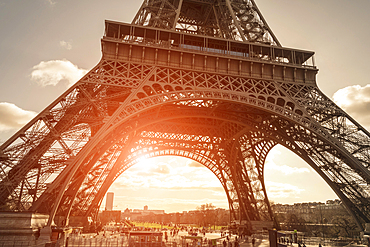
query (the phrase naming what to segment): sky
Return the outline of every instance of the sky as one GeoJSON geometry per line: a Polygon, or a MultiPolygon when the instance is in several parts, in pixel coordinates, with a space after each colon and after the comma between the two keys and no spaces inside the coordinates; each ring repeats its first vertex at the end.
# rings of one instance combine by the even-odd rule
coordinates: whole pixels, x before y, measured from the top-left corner
{"type": "MultiPolygon", "coordinates": [[[[104,32],[104,20],[112,20],[130,23],[142,3],[139,0],[0,0],[0,143],[4,142],[21,127],[52,102],[83,75],[99,62],[101,55],[100,40],[104,32]]],[[[315,52],[315,63],[319,70],[317,78],[318,87],[329,97],[365,127],[370,129],[370,84],[368,78],[370,50],[368,44],[370,33],[368,26],[370,22],[370,0],[255,0],[264,17],[277,38],[284,47],[296,48],[315,52]]],[[[227,208],[226,196],[218,180],[209,170],[190,160],[177,157],[160,157],[143,161],[126,171],[112,186],[109,191],[115,192],[114,209],[135,208],[142,209],[145,204],[151,209],[163,209],[167,212],[194,210],[200,204],[211,203],[218,207],[227,208]]],[[[287,203],[315,201],[324,201],[337,198],[332,191],[314,171],[298,157],[281,147],[276,147],[269,154],[265,169],[265,178],[269,199],[276,203],[287,203]]]]}

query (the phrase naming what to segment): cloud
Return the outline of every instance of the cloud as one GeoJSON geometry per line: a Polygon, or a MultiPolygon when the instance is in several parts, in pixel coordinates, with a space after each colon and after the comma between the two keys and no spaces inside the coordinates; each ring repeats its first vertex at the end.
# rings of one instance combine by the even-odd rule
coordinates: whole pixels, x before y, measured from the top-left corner
{"type": "Polygon", "coordinates": [[[170,169],[168,165],[164,164],[159,164],[157,165],[156,165],[152,167],[151,166],[150,172],[154,173],[165,174],[170,174],[170,169]]]}
{"type": "Polygon", "coordinates": [[[55,5],[57,2],[54,0],[45,0],[51,5],[55,5]]]}
{"type": "Polygon", "coordinates": [[[138,164],[124,172],[116,181],[117,185],[121,187],[125,187],[136,188],[140,187],[149,188],[161,188],[181,190],[182,189],[189,189],[194,190],[205,189],[213,191],[219,191],[217,188],[223,189],[220,182],[215,175],[202,165],[202,167],[190,168],[184,164],[183,159],[178,159],[178,163],[174,162],[165,163],[160,161],[155,165],[155,160],[147,160],[138,164]]]}
{"type": "Polygon", "coordinates": [[[340,107],[353,117],[359,122],[369,128],[370,126],[370,84],[363,87],[359,85],[355,85],[346,87],[337,91],[333,96],[334,102],[340,107]]]}
{"type": "Polygon", "coordinates": [[[52,60],[50,61],[41,61],[38,65],[34,66],[31,75],[31,79],[41,86],[45,87],[49,85],[55,86],[61,82],[66,82],[70,87],[74,83],[78,81],[81,77],[87,73],[87,70],[81,69],[69,61],[67,60],[52,60]]]}
{"type": "Polygon", "coordinates": [[[169,175],[165,173],[153,173],[149,177],[147,173],[143,174],[142,172],[132,173],[126,170],[115,182],[116,186],[122,187],[137,188],[141,187],[148,188],[162,188],[179,190],[186,189],[190,189],[195,190],[204,189],[218,191],[222,190],[221,183],[216,179],[209,180],[205,177],[201,178],[197,177],[192,177],[188,174],[180,175],[169,175]]]}
{"type": "Polygon", "coordinates": [[[186,164],[190,167],[203,167],[205,166],[197,162],[193,161],[191,162],[188,164],[186,164]]]}
{"type": "Polygon", "coordinates": [[[31,120],[32,118],[36,116],[36,113],[32,111],[23,110],[14,104],[5,102],[0,102],[0,131],[4,131],[13,129],[17,129],[21,127],[31,120]]]}
{"type": "Polygon", "coordinates": [[[267,170],[271,170],[279,172],[284,174],[285,175],[297,174],[306,173],[310,173],[310,169],[308,168],[303,168],[293,167],[286,165],[277,165],[275,162],[275,160],[280,160],[278,159],[282,156],[282,152],[275,148],[276,149],[272,149],[267,158],[264,169],[267,170]]]}
{"type": "Polygon", "coordinates": [[[72,48],[72,43],[71,42],[67,42],[63,40],[64,41],[60,41],[59,44],[60,46],[67,49],[67,50],[71,50],[72,48]]]}
{"type": "Polygon", "coordinates": [[[298,198],[299,194],[305,190],[298,187],[294,185],[284,183],[280,183],[276,182],[266,181],[265,184],[266,186],[266,190],[269,198],[275,198],[279,199],[284,198],[298,198]]]}
{"type": "Polygon", "coordinates": [[[265,167],[265,169],[274,170],[274,171],[278,171],[286,175],[288,175],[300,173],[305,173],[305,172],[309,173],[311,171],[307,168],[301,168],[293,167],[285,165],[278,165],[273,162],[269,161],[271,162],[266,162],[265,167]]]}
{"type": "Polygon", "coordinates": [[[152,208],[164,209],[167,211],[175,211],[192,210],[202,204],[211,202],[219,207],[227,207],[228,205],[225,191],[220,182],[217,178],[210,170],[203,166],[193,166],[193,160],[180,157],[170,157],[158,157],[144,160],[125,171],[112,185],[110,190],[117,192],[117,205],[123,208],[142,208],[143,205],[148,205],[152,208]],[[122,200],[122,204],[118,202],[118,195],[127,195],[130,200],[122,200]]]}

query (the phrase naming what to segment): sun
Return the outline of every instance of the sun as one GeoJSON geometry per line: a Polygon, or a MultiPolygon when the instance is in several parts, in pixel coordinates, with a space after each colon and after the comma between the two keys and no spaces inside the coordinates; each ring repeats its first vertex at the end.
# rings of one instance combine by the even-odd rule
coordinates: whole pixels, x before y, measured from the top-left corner
{"type": "Polygon", "coordinates": [[[133,166],[140,168],[145,168],[151,166],[155,164],[154,159],[156,158],[148,158],[143,155],[137,158],[137,163],[133,166]]]}

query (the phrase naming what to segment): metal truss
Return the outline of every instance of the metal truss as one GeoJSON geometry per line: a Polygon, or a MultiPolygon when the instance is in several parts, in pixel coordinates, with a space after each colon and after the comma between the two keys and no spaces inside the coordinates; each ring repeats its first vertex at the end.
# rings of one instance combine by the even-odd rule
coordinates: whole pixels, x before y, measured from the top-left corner
{"type": "Polygon", "coordinates": [[[29,209],[47,213],[54,206],[63,182],[70,176],[59,210],[68,215],[74,203],[73,214],[95,213],[104,195],[102,188],[106,190],[113,181],[139,158],[138,153],[165,155],[168,150],[175,150],[172,154],[192,158],[210,168],[216,175],[225,189],[235,218],[259,220],[273,217],[270,211],[263,179],[263,164],[268,151],[278,142],[298,154],[318,171],[358,218],[367,221],[368,204],[366,199],[369,189],[367,185],[368,178],[367,132],[320,93],[315,86],[222,75],[187,71],[114,61],[103,61],[99,65],[2,146],[2,169],[1,194],[4,208],[23,211],[29,209]],[[183,119],[172,134],[165,132],[168,127],[157,131],[153,126],[151,132],[169,136],[158,142],[150,142],[145,145],[140,144],[141,140],[129,133],[140,130],[139,121],[146,123],[145,133],[149,133],[148,123],[163,125],[166,119],[179,118],[176,114],[181,107],[182,119],[202,115],[210,115],[205,119],[195,119],[195,123],[185,128],[183,119]],[[281,122],[290,127],[286,130],[256,127],[256,123],[263,123],[264,116],[249,109],[257,109],[270,117],[272,122],[281,122]],[[76,161],[91,140],[96,140],[91,151],[95,155],[87,155],[76,169],[76,161]],[[198,139],[194,146],[184,147],[187,133],[198,139]],[[218,126],[210,134],[201,122],[206,126],[218,126]],[[222,153],[214,141],[224,143],[222,153]],[[203,134],[209,141],[201,144],[200,139],[203,134]],[[105,125],[104,136],[97,136],[105,125]],[[341,133],[340,138],[334,135],[334,129],[341,133]],[[52,184],[50,178],[57,175],[52,184]],[[240,197],[245,202],[240,206],[240,197]],[[156,146],[162,146],[158,152],[156,146]],[[226,131],[222,135],[220,129],[226,131]],[[322,111],[329,112],[326,116],[322,111]],[[254,126],[254,131],[248,130],[254,126]]]}
{"type": "MultiPolygon", "coordinates": [[[[126,157],[124,161],[119,158],[110,161],[103,169],[99,163],[89,171],[82,186],[79,181],[80,175],[75,178],[76,182],[72,182],[65,195],[69,195],[81,188],[75,200],[72,211],[74,215],[83,215],[87,212],[96,213],[96,205],[100,205],[100,201],[113,181],[123,172],[146,154],[150,156],[167,155],[178,155],[193,159],[208,167],[218,178],[225,189],[235,219],[243,218],[250,220],[272,220],[272,214],[266,210],[269,206],[266,196],[264,185],[257,181],[257,169],[261,174],[262,168],[254,168],[253,159],[251,155],[254,151],[252,146],[243,148],[244,154],[242,162],[237,166],[230,166],[228,162],[235,159],[227,158],[236,155],[227,150],[234,135],[243,130],[244,127],[218,120],[206,119],[200,117],[192,119],[182,119],[169,123],[151,124],[142,133],[138,125],[136,131],[141,134],[136,137],[122,138],[126,141],[130,141],[131,155],[123,146],[111,148],[116,151],[116,157],[126,157]],[[199,126],[199,121],[206,122],[213,127],[199,126]],[[226,131],[220,136],[220,126],[226,131]],[[223,136],[229,136],[224,144],[223,136]],[[244,159],[248,159],[248,164],[244,164],[244,159]],[[122,161],[122,167],[116,166],[122,161]],[[247,148],[250,155],[246,157],[247,148]],[[241,197],[245,203],[240,204],[241,197]],[[238,172],[242,169],[246,170],[242,173],[238,172]]],[[[102,159],[107,160],[114,151],[108,149],[102,159]]],[[[64,196],[62,205],[70,205],[69,196],[64,196]]],[[[34,207],[38,211],[42,211],[42,207],[49,204],[42,203],[38,209],[36,203],[34,207]]],[[[55,199],[51,196],[50,203],[55,199]]],[[[122,141],[113,141],[118,144],[122,141]]],[[[148,126],[148,121],[144,122],[148,126]]]]}
{"type": "Polygon", "coordinates": [[[253,0],[189,0],[145,0],[132,23],[138,25],[149,26],[164,29],[176,30],[182,32],[242,41],[255,42],[274,45],[281,46],[279,42],[270,29],[253,0]]]}
{"type": "Polygon", "coordinates": [[[96,216],[103,197],[112,183],[126,170],[144,158],[168,155],[184,156],[198,162],[212,171],[221,183],[228,199],[232,217],[250,226],[252,221],[274,221],[264,183],[264,165],[269,151],[277,144],[284,146],[306,161],[327,183],[339,197],[360,226],[370,222],[370,175],[370,133],[336,105],[319,90],[315,82],[316,68],[305,63],[314,53],[279,47],[263,44],[266,36],[253,33],[251,28],[258,18],[260,25],[266,25],[253,1],[184,1],[146,0],[132,23],[139,25],[108,23],[103,45],[103,58],[93,69],[0,147],[0,210],[31,211],[49,214],[51,219],[60,219],[59,225],[68,224],[68,216],[96,216]],[[192,30],[208,36],[199,42],[187,43],[196,40],[198,36],[177,31],[189,33],[193,24],[192,30]],[[171,39],[180,43],[171,45],[171,39]],[[240,38],[246,42],[236,42],[240,38]],[[228,39],[225,43],[220,37],[228,39]]]}

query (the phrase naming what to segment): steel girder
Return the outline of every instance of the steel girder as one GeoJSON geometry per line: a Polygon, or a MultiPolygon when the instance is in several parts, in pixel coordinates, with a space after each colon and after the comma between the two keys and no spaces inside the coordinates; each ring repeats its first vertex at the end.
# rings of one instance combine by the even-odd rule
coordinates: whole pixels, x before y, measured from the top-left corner
{"type": "MultiPolygon", "coordinates": [[[[99,64],[0,147],[0,210],[24,211],[31,210],[50,214],[52,220],[56,214],[67,219],[70,214],[89,216],[96,214],[105,192],[118,176],[143,157],[178,155],[193,159],[207,167],[217,176],[225,190],[234,219],[250,222],[256,220],[274,220],[268,201],[263,178],[264,163],[268,152],[277,144],[283,145],[305,160],[328,184],[340,198],[359,225],[370,222],[369,198],[370,194],[369,147],[370,133],[336,105],[319,90],[315,82],[316,68],[303,64],[313,53],[277,47],[279,44],[252,0],[248,1],[227,0],[223,1],[146,0],[132,23],[142,26],[137,32],[116,32],[127,35],[149,32],[142,36],[124,40],[114,34],[103,38],[103,57],[99,64]],[[160,35],[155,28],[203,34],[202,42],[172,46],[160,39],[153,42],[147,41],[154,33],[160,35]],[[249,41],[242,44],[231,40],[249,41]],[[263,45],[267,41],[276,47],[263,45]],[[214,46],[205,46],[209,40],[214,46]],[[216,37],[213,41],[203,37],[216,37]],[[224,42],[220,38],[229,39],[224,42]]],[[[136,27],[129,26],[130,31],[136,27]]]]}
{"type": "MultiPolygon", "coordinates": [[[[95,167],[81,170],[89,171],[85,176],[85,182],[81,184],[80,173],[76,174],[62,201],[62,205],[70,205],[70,194],[76,197],[72,211],[74,215],[94,214],[106,191],[114,180],[123,172],[136,162],[138,158],[146,154],[157,156],[162,155],[179,155],[193,159],[205,165],[218,177],[228,196],[234,219],[259,220],[272,220],[272,214],[265,209],[269,207],[263,184],[257,185],[256,177],[248,178],[255,175],[252,158],[249,154],[248,161],[249,170],[239,174],[240,165],[244,165],[243,159],[247,159],[246,155],[247,149],[250,154],[254,153],[253,146],[243,147],[244,156],[239,166],[231,166],[227,164],[236,158],[227,158],[236,155],[229,152],[226,147],[237,141],[232,138],[236,133],[236,137],[242,133],[243,127],[223,121],[204,118],[199,116],[195,119],[177,115],[178,120],[168,123],[162,119],[158,124],[158,119],[154,118],[154,123],[142,115],[140,123],[136,121],[135,133],[140,133],[138,137],[118,135],[123,141],[111,141],[107,143],[119,143],[126,142],[126,147],[113,145],[101,159],[105,160],[109,158],[113,152],[118,153],[117,158],[103,167],[99,161],[95,167]],[[220,128],[226,132],[220,135],[220,128]],[[227,136],[226,144],[222,143],[227,136]],[[79,188],[80,190],[76,196],[75,193],[79,188]],[[125,157],[126,161],[119,159],[125,157]],[[145,123],[145,127],[140,126],[145,123]],[[203,124],[199,125],[200,120],[203,124]],[[130,152],[125,151],[129,148],[130,152]]],[[[55,202],[55,197],[48,193],[43,193],[50,196],[39,200],[44,203],[34,204],[33,210],[46,211],[55,202]]],[[[183,107],[182,113],[193,115],[204,115],[206,109],[199,111],[198,107],[192,110],[183,107]]],[[[70,208],[61,207],[58,215],[68,215],[70,208]],[[66,210],[68,212],[60,212],[66,210]]],[[[167,110],[178,112],[178,105],[167,110]]],[[[233,144],[233,146],[238,148],[238,144],[233,144]]],[[[258,156],[257,151],[254,157],[258,156]]],[[[260,166],[259,170],[263,170],[260,166]]]]}
{"type": "Polygon", "coordinates": [[[145,0],[132,23],[138,25],[154,27],[164,29],[170,29],[178,31],[228,39],[276,45],[281,46],[279,42],[267,24],[253,0],[158,0],[145,0]]]}
{"type": "MultiPolygon", "coordinates": [[[[328,183],[348,207],[359,222],[369,222],[368,198],[369,188],[368,153],[369,133],[358,124],[320,92],[315,85],[282,82],[271,80],[259,80],[243,77],[187,71],[120,61],[107,61],[103,60],[100,64],[3,145],[1,149],[1,200],[3,209],[20,210],[34,209],[49,213],[59,195],[61,201],[60,210],[67,212],[76,198],[83,198],[93,190],[85,190],[85,195],[82,190],[88,187],[88,179],[94,173],[104,175],[98,185],[103,187],[104,179],[114,167],[118,159],[125,164],[135,164],[125,159],[135,159],[135,153],[130,153],[130,131],[135,130],[141,115],[145,116],[144,121],[161,123],[176,113],[178,108],[191,109],[206,109],[211,118],[223,118],[217,115],[229,116],[222,121],[253,126],[258,121],[262,126],[255,127],[263,137],[261,143],[273,143],[267,148],[258,148],[259,152],[253,150],[253,155],[244,155],[249,152],[245,145],[249,142],[248,131],[236,130],[244,139],[232,143],[239,151],[230,151],[222,156],[217,150],[200,155],[223,165],[219,172],[223,174],[231,168],[231,164],[239,167],[224,178],[219,178],[225,189],[233,207],[239,212],[239,205],[233,205],[237,197],[246,200],[253,200],[251,193],[263,192],[260,201],[267,200],[263,179],[263,166],[264,158],[272,146],[279,143],[290,149],[308,162],[328,183]],[[252,166],[248,163],[252,157],[255,176],[237,173],[252,166]],[[271,118],[268,122],[259,114],[249,113],[249,109],[257,109],[271,118]],[[121,159],[117,150],[126,147],[126,153],[121,159]],[[259,189],[251,190],[251,183],[259,183],[259,189]],[[128,84],[117,86],[117,80],[128,84]],[[174,109],[163,112],[164,106],[174,109]],[[115,140],[118,132],[123,139],[115,140]],[[56,193],[65,190],[69,192],[61,195],[56,193]],[[218,88],[221,82],[226,90],[218,88]],[[127,85],[135,85],[135,89],[130,89],[127,85]],[[112,76],[112,71],[122,71],[112,76]],[[297,114],[297,108],[304,114],[297,114]],[[178,77],[182,80],[172,80],[178,77]],[[233,102],[228,104],[221,102],[233,102]]],[[[179,124],[179,130],[170,137],[180,141],[184,138],[179,124]]],[[[180,118],[193,117],[196,111],[194,112],[180,118]]],[[[188,155],[200,152],[193,148],[188,155]]],[[[173,150],[169,144],[162,150],[173,150]]],[[[263,206],[268,213],[269,207],[266,202],[263,206]]],[[[100,203],[102,196],[98,199],[88,199],[100,203]]]]}

